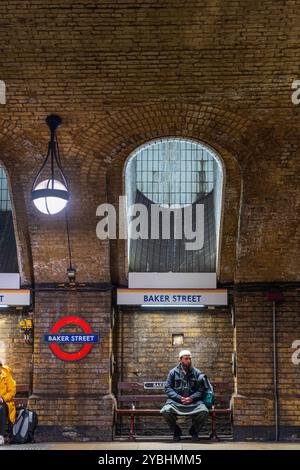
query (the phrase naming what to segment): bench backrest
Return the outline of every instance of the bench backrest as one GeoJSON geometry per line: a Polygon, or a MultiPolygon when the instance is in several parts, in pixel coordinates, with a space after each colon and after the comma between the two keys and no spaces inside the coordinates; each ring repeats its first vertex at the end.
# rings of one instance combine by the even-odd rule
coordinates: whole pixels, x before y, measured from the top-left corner
{"type": "Polygon", "coordinates": [[[16,389],[16,395],[21,395],[28,396],[30,390],[30,386],[27,384],[18,384],[17,382],[16,389]]]}
{"type": "Polygon", "coordinates": [[[166,396],[163,390],[163,388],[147,389],[144,388],[144,383],[134,382],[118,382],[118,400],[120,405],[123,403],[135,404],[139,402],[162,402],[166,400],[166,396]]]}
{"type": "Polygon", "coordinates": [[[221,381],[217,382],[211,382],[214,390],[215,400],[215,407],[222,406],[228,406],[233,392],[233,383],[232,383],[221,381]]]}
{"type": "MultiPolygon", "coordinates": [[[[146,388],[149,382],[118,382],[118,398],[119,406],[126,404],[135,405],[140,402],[154,403],[157,402],[164,402],[167,397],[164,391],[164,382],[156,381],[154,388],[146,388]]],[[[225,382],[212,382],[215,395],[215,403],[221,405],[225,404],[228,405],[232,392],[232,384],[225,382]]]]}
{"type": "Polygon", "coordinates": [[[28,399],[30,390],[30,386],[27,384],[18,384],[17,382],[16,391],[16,395],[14,399],[15,405],[18,406],[23,405],[21,406],[26,406],[27,404],[28,399]]]}

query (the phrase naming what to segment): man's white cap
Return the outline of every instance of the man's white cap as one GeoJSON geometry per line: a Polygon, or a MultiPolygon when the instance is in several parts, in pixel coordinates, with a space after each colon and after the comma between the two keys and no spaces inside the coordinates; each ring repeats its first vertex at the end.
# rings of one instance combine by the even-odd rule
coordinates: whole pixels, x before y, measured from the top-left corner
{"type": "Polygon", "coordinates": [[[184,350],[180,351],[179,355],[179,359],[181,359],[182,356],[186,355],[191,357],[191,352],[188,350],[184,350]]]}

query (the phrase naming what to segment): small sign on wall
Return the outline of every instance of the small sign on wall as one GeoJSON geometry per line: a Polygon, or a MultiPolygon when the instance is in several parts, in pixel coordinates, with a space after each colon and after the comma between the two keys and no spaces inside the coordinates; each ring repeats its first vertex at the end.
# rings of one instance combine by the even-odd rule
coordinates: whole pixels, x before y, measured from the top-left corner
{"type": "Polygon", "coordinates": [[[5,290],[0,290],[0,306],[29,306],[30,304],[30,290],[28,289],[18,289],[14,290],[12,289],[9,289],[5,290]]]}
{"type": "Polygon", "coordinates": [[[85,319],[75,316],[69,316],[62,318],[55,323],[48,334],[44,335],[44,341],[48,343],[51,350],[59,359],[70,362],[77,361],[84,358],[91,350],[94,344],[99,342],[99,335],[93,333],[92,329],[85,319]],[[61,329],[69,325],[76,325],[83,329],[81,333],[68,334],[61,332],[61,329]],[[60,347],[67,344],[83,344],[79,351],[75,352],[66,352],[60,347]]]}
{"type": "Polygon", "coordinates": [[[144,382],[144,389],[164,389],[166,382],[144,382]]]}

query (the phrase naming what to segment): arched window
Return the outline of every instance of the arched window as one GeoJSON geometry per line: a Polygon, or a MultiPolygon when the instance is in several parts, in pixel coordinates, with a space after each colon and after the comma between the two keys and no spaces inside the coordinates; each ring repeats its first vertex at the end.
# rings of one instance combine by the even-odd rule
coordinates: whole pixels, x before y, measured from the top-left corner
{"type": "Polygon", "coordinates": [[[13,222],[11,201],[9,191],[8,182],[5,170],[0,163],[0,273],[18,273],[19,271],[18,267],[16,243],[13,222]]]}
{"type": "MultiPolygon", "coordinates": [[[[125,171],[128,223],[128,252],[129,272],[216,272],[217,264],[221,215],[223,179],[223,170],[219,157],[210,148],[196,141],[179,138],[164,138],[150,142],[135,150],[128,159],[125,171]],[[133,217],[130,208],[134,204],[141,204],[147,208],[147,236],[135,237],[131,238],[133,217]],[[170,237],[165,237],[159,228],[159,236],[155,238],[151,237],[154,221],[151,209],[154,203],[163,211],[170,212],[170,237]],[[189,207],[191,218],[191,227],[197,234],[199,227],[196,222],[198,207],[202,206],[202,219],[201,230],[203,230],[202,245],[196,249],[187,248],[189,239],[184,232],[184,220],[187,220],[189,207]],[[176,236],[175,220],[179,221],[183,237],[176,236]]],[[[164,217],[160,215],[160,223],[164,217]]]]}

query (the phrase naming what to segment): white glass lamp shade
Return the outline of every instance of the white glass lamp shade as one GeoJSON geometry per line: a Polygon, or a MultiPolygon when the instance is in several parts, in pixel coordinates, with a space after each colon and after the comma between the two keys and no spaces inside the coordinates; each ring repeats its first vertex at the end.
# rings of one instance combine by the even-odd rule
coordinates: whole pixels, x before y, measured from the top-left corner
{"type": "Polygon", "coordinates": [[[35,207],[41,212],[48,215],[53,215],[58,213],[66,207],[69,197],[69,192],[64,184],[54,179],[52,186],[52,180],[48,179],[41,182],[33,189],[31,194],[35,207]]]}

